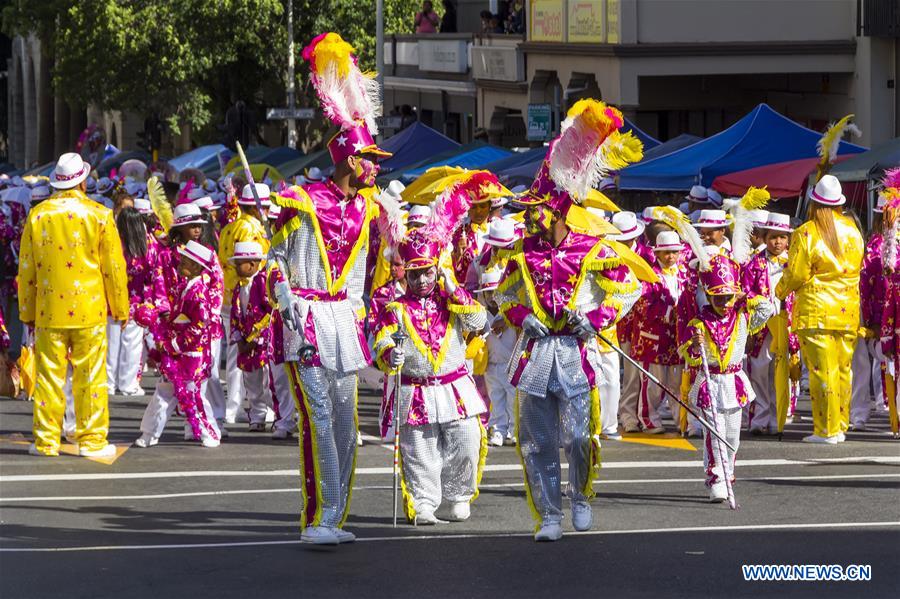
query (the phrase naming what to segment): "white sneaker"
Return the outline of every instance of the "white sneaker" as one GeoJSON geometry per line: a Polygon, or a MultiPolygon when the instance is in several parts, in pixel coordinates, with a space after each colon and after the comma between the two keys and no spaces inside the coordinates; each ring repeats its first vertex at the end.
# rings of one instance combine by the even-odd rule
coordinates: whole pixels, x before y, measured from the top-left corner
{"type": "Polygon", "coordinates": [[[203,447],[210,448],[215,448],[220,446],[220,440],[214,438],[208,434],[204,434],[201,439],[201,444],[202,442],[203,447]]]}
{"type": "Polygon", "coordinates": [[[617,431],[609,433],[603,433],[600,438],[604,438],[607,440],[612,440],[619,441],[623,439],[622,435],[617,431]]]}
{"type": "Polygon", "coordinates": [[[284,440],[288,439],[292,436],[290,430],[279,429],[275,429],[272,434],[272,439],[277,440],[284,440]]]}
{"type": "Polygon", "coordinates": [[[434,525],[438,523],[438,520],[433,510],[425,509],[417,511],[414,519],[414,526],[425,525],[434,525]]]}
{"type": "Polygon", "coordinates": [[[544,521],[534,537],[536,542],[551,542],[560,540],[564,536],[560,522],[544,521]]]}
{"type": "Polygon", "coordinates": [[[721,503],[727,500],[728,497],[726,484],[724,482],[720,482],[715,484],[710,487],[709,498],[710,502],[715,503],[721,503]]]}
{"type": "Polygon", "coordinates": [[[572,501],[571,510],[572,508],[572,518],[573,526],[576,531],[586,531],[591,529],[593,524],[592,517],[592,506],[586,501],[572,501]]]}
{"type": "Polygon", "coordinates": [[[363,445],[363,440],[361,432],[358,431],[357,434],[356,443],[358,447],[362,447],[363,445]]]}
{"type": "Polygon", "coordinates": [[[136,441],[135,439],[134,445],[139,448],[148,448],[154,446],[158,444],[159,438],[147,433],[143,433],[136,441]]]}
{"type": "Polygon", "coordinates": [[[333,527],[328,528],[336,538],[339,544],[350,543],[354,542],[356,540],[356,536],[352,533],[339,528],[333,527]]]}
{"type": "Polygon", "coordinates": [[[471,514],[469,501],[459,501],[452,504],[450,508],[449,520],[458,522],[468,520],[471,514]]]}
{"type": "Polygon", "coordinates": [[[111,457],[116,455],[116,446],[112,444],[108,444],[100,449],[91,450],[84,448],[79,448],[79,455],[82,457],[89,457],[93,458],[100,457],[111,457]]]}
{"type": "Polygon", "coordinates": [[[311,526],[304,529],[301,534],[301,542],[318,545],[337,545],[340,541],[331,528],[319,526],[311,526]]]}
{"type": "Polygon", "coordinates": [[[138,388],[126,391],[122,391],[121,394],[126,397],[139,397],[147,395],[142,387],[136,387],[138,388]]]}
{"type": "Polygon", "coordinates": [[[802,441],[806,443],[835,445],[840,441],[837,435],[828,437],[824,437],[813,434],[803,438],[802,441]]]}
{"type": "Polygon", "coordinates": [[[28,452],[30,455],[40,457],[58,457],[58,453],[48,454],[43,453],[37,450],[36,446],[33,442],[29,447],[28,452]]]}
{"type": "Polygon", "coordinates": [[[496,429],[492,429],[489,440],[489,444],[492,446],[499,447],[503,446],[504,439],[503,435],[500,431],[496,429]]]}
{"type": "Polygon", "coordinates": [[[838,443],[842,443],[846,441],[846,436],[844,432],[840,432],[839,434],[838,432],[837,439],[838,443]]]}
{"type": "Polygon", "coordinates": [[[516,446],[517,442],[516,438],[512,433],[508,433],[508,434],[504,441],[504,444],[508,446],[516,446]]]}

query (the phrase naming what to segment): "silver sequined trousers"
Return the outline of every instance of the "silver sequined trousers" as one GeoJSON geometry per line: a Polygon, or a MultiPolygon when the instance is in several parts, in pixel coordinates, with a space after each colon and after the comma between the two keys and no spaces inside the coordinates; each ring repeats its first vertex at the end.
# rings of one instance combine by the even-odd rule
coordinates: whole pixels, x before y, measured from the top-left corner
{"type": "MultiPolygon", "coordinates": [[[[307,367],[295,364],[309,405],[309,416],[315,436],[317,469],[320,476],[316,483],[321,490],[322,506],[321,526],[330,527],[338,526],[348,505],[351,480],[357,447],[356,442],[357,434],[356,417],[357,373],[343,374],[320,367],[307,367]]],[[[306,410],[300,410],[301,416],[306,410]]]]}
{"type": "Polygon", "coordinates": [[[404,477],[416,512],[437,510],[443,498],[450,502],[470,501],[476,492],[477,474],[482,433],[481,425],[477,415],[443,424],[428,424],[416,426],[402,425],[400,432],[400,444],[404,477]]]}
{"type": "Polygon", "coordinates": [[[560,522],[563,516],[562,507],[562,480],[559,447],[563,447],[569,465],[567,494],[572,500],[581,501],[586,499],[583,491],[590,475],[592,442],[590,425],[591,409],[590,393],[571,395],[564,393],[554,367],[550,377],[546,397],[519,393],[518,418],[518,442],[532,499],[542,520],[560,522]]]}

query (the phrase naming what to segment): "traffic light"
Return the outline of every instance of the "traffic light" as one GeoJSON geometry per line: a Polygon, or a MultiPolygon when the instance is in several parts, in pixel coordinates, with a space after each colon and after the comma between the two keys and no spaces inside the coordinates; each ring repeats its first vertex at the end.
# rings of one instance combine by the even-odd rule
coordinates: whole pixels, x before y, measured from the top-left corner
{"type": "Polygon", "coordinates": [[[144,149],[148,152],[152,154],[154,150],[159,150],[161,146],[161,139],[164,127],[163,123],[157,114],[155,114],[145,119],[143,131],[137,133],[139,139],[138,146],[144,149]]]}

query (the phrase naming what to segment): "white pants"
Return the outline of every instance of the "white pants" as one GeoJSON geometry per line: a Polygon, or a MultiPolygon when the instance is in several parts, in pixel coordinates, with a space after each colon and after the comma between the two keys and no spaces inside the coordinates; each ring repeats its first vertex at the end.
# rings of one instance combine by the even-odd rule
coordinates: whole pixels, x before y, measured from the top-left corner
{"type": "Polygon", "coordinates": [[[755,401],[748,405],[753,405],[753,417],[750,425],[752,429],[758,429],[770,432],[776,432],[778,424],[776,391],[775,386],[775,356],[770,353],[772,335],[767,335],[757,357],[748,356],[749,374],[751,385],[756,397],[755,401]]]}
{"type": "Polygon", "coordinates": [[[274,422],[273,430],[285,430],[293,432],[297,430],[297,413],[291,390],[289,379],[286,372],[283,364],[276,364],[272,363],[271,370],[275,395],[275,399],[278,404],[279,418],[274,422]]]}
{"type": "MultiPolygon", "coordinates": [[[[665,393],[656,385],[644,376],[640,376],[641,384],[639,396],[637,416],[641,426],[645,429],[659,428],[663,427],[662,420],[659,411],[661,405],[666,397],[665,393]]],[[[666,387],[674,393],[678,393],[680,389],[682,367],[677,365],[670,365],[650,364],[648,370],[655,377],[666,387]]],[[[677,427],[677,411],[673,409],[672,416],[677,427]]],[[[674,400],[672,405],[680,407],[674,400]]]]}
{"type": "Polygon", "coordinates": [[[718,409],[715,419],[709,409],[703,411],[703,415],[710,423],[714,423],[718,432],[734,447],[736,451],[731,451],[725,444],[720,442],[704,428],[704,465],[706,472],[707,486],[725,482],[724,475],[734,479],[734,468],[736,453],[740,441],[741,419],[742,408],[718,409]],[[723,471],[723,459],[725,463],[723,471]]]}
{"type": "Polygon", "coordinates": [[[444,424],[428,424],[416,426],[401,425],[400,444],[402,455],[403,475],[416,512],[435,511],[444,499],[453,502],[471,501],[477,489],[477,473],[482,431],[478,415],[444,424]]]}
{"type": "MultiPolygon", "coordinates": [[[[178,403],[174,393],[174,387],[171,383],[163,379],[159,379],[154,393],[149,402],[142,418],[140,428],[142,432],[157,438],[161,437],[167,422],[178,403]]],[[[206,419],[218,438],[220,437],[220,432],[213,414],[213,410],[202,388],[200,394],[203,409],[205,413],[206,419]]]]}
{"type": "MultiPolygon", "coordinates": [[[[618,419],[622,425],[626,427],[639,425],[637,414],[638,404],[641,388],[641,376],[637,368],[626,360],[623,366],[623,377],[620,389],[620,395],[618,415],[618,419]]],[[[631,355],[631,346],[630,342],[623,342],[619,346],[626,355],[631,355]]]]}
{"type": "Polygon", "coordinates": [[[107,354],[107,385],[110,395],[115,394],[117,388],[122,394],[133,394],[141,391],[139,376],[143,359],[143,341],[145,329],[130,319],[123,330],[118,322],[108,319],[107,330],[108,347],[107,354]]]}
{"type": "Polygon", "coordinates": [[[871,413],[872,405],[872,394],[873,386],[876,405],[883,402],[883,396],[881,366],[879,361],[875,359],[873,343],[878,341],[868,341],[860,338],[856,345],[852,363],[852,389],[850,413],[850,423],[867,423],[871,413]]]}
{"type": "Polygon", "coordinates": [[[237,344],[230,344],[231,337],[230,322],[231,313],[230,304],[227,309],[223,308],[222,316],[225,332],[225,336],[222,341],[225,345],[226,359],[226,386],[227,396],[225,404],[225,420],[229,423],[235,423],[243,406],[243,393],[242,374],[237,365],[237,357],[238,351],[237,344]]]}
{"type": "Polygon", "coordinates": [[[488,363],[484,376],[490,402],[490,412],[489,427],[494,428],[505,437],[512,437],[514,433],[514,416],[516,389],[508,382],[506,363],[488,363]]]}
{"type": "Polygon", "coordinates": [[[225,420],[226,406],[226,401],[225,392],[222,386],[220,376],[221,353],[223,344],[228,340],[223,335],[224,338],[212,340],[211,347],[211,362],[212,364],[210,376],[204,384],[205,385],[203,393],[206,399],[211,405],[217,422],[221,423],[225,420]]]}
{"type": "Polygon", "coordinates": [[[74,438],[76,429],[73,387],[73,368],[71,363],[67,363],[66,380],[63,389],[66,402],[66,406],[64,414],[63,429],[64,436],[74,438]]]}
{"type": "Polygon", "coordinates": [[[600,403],[601,434],[613,434],[618,432],[618,412],[621,393],[620,376],[620,358],[616,351],[598,353],[599,363],[596,384],[598,390],[600,403]]]}
{"type": "Polygon", "coordinates": [[[264,366],[252,371],[242,371],[242,382],[249,405],[249,417],[250,423],[265,423],[268,412],[272,409],[273,404],[273,400],[269,383],[269,366],[264,366]]]}

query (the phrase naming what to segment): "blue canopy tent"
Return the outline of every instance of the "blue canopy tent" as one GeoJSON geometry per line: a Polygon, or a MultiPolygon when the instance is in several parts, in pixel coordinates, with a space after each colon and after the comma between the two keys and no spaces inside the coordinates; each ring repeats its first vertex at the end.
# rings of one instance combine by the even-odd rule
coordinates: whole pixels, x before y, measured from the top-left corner
{"type": "Polygon", "coordinates": [[[518,152],[485,165],[484,168],[493,172],[499,176],[504,172],[511,169],[535,162],[539,164],[545,155],[548,149],[545,145],[522,152],[518,152]]]}
{"type": "Polygon", "coordinates": [[[638,163],[660,157],[694,144],[702,140],[704,138],[688,134],[682,134],[650,149],[645,148],[642,160],[638,163]]]}
{"type": "Polygon", "coordinates": [[[619,131],[624,132],[631,131],[634,136],[642,142],[645,152],[650,149],[658,146],[662,143],[639,128],[631,121],[626,117],[624,120],[624,124],[619,131]]]}
{"type": "Polygon", "coordinates": [[[268,164],[277,168],[284,164],[288,163],[304,156],[303,152],[286,146],[271,148],[269,151],[259,156],[255,157],[254,162],[268,164]]]}
{"type": "Polygon", "coordinates": [[[513,154],[510,150],[487,144],[481,144],[480,147],[476,147],[407,171],[402,174],[402,180],[407,183],[414,180],[427,170],[434,167],[445,166],[452,166],[470,169],[479,169],[490,163],[513,154]]]}
{"type": "Polygon", "coordinates": [[[394,155],[380,163],[383,171],[388,172],[408,167],[422,161],[424,157],[432,156],[460,147],[460,144],[445,136],[439,132],[417,121],[382,142],[378,146],[394,155]]]}
{"type": "MultiPolygon", "coordinates": [[[[642,161],[624,169],[619,174],[619,188],[630,190],[680,191],[689,189],[694,184],[710,185],[717,176],[762,165],[813,157],[817,155],[816,145],[822,134],[797,124],[764,104],[760,104],[754,110],[727,129],[715,135],[660,157],[642,161]]],[[[841,141],[838,153],[843,154],[864,152],[866,148],[841,141]]]]}

